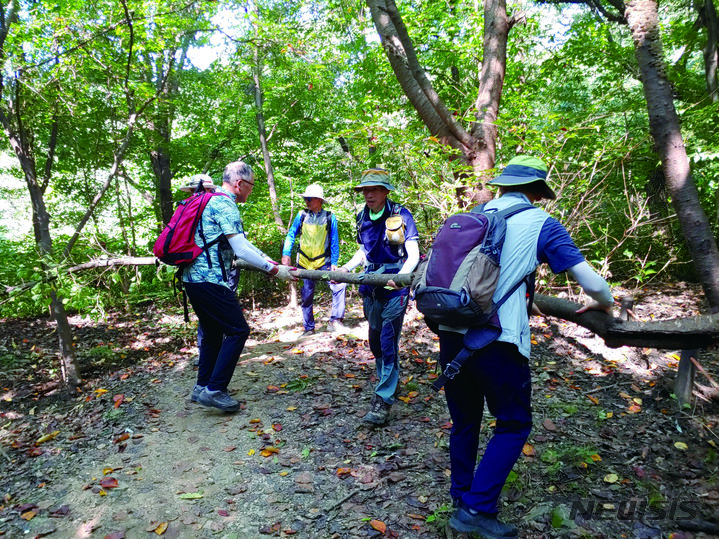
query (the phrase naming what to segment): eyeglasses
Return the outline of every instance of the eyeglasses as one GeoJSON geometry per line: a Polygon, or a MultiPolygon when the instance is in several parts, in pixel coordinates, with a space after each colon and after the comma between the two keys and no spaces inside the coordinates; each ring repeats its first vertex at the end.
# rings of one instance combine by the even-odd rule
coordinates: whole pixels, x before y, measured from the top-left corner
{"type": "Polygon", "coordinates": [[[241,178],[241,179],[236,180],[236,183],[244,182],[252,186],[254,185],[254,181],[251,181],[244,179],[241,178]]]}

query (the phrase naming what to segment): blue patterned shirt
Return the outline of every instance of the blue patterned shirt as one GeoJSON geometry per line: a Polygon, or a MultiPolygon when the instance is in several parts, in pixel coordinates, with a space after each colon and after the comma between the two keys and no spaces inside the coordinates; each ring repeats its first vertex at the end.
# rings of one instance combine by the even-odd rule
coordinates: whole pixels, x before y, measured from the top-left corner
{"type": "Polygon", "coordinates": [[[202,231],[207,244],[219,238],[218,242],[200,255],[183,271],[183,282],[205,282],[223,285],[229,288],[227,280],[234,256],[234,252],[224,236],[235,234],[244,234],[244,228],[234,195],[226,190],[221,186],[215,192],[226,196],[213,196],[209,201],[202,214],[201,226],[198,226],[195,236],[195,241],[198,246],[203,246],[202,231]]]}

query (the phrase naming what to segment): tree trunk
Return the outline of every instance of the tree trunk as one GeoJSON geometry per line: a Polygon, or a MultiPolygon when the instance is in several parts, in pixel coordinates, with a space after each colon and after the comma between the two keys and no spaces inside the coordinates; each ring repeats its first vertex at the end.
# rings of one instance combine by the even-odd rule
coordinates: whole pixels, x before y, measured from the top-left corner
{"type": "MultiPolygon", "coordinates": [[[[4,110],[0,110],[0,121],[11,146],[15,152],[24,174],[31,201],[33,220],[33,225],[36,243],[43,258],[43,269],[47,271],[47,262],[52,258],[52,241],[49,228],[50,220],[44,201],[43,191],[37,180],[35,161],[30,151],[22,142],[29,137],[20,137],[16,135],[4,110]]],[[[72,343],[72,335],[70,325],[63,304],[62,298],[53,290],[51,294],[51,313],[56,325],[58,336],[61,359],[61,366],[62,380],[68,390],[74,390],[79,384],[79,368],[72,343]]],[[[50,168],[46,167],[46,173],[49,179],[50,168]]],[[[54,146],[49,153],[49,158],[54,150],[54,146]]],[[[16,103],[14,108],[18,110],[16,103]]]]}
{"type": "Polygon", "coordinates": [[[701,284],[712,312],[719,312],[719,252],[708,220],[700,204],[697,190],[692,177],[669,82],[666,75],[658,24],[657,3],[653,0],[635,0],[627,4],[626,16],[632,36],[648,108],[650,131],[661,160],[666,183],[701,284]]]}
{"type": "Polygon", "coordinates": [[[174,211],[171,182],[172,176],[169,148],[170,137],[169,130],[169,119],[163,118],[159,120],[167,125],[155,126],[155,132],[161,137],[161,141],[154,150],[150,151],[150,159],[154,174],[157,181],[157,192],[159,200],[160,215],[164,226],[169,223],[174,211]]]}
{"type": "Polygon", "coordinates": [[[707,32],[707,40],[704,49],[705,75],[707,91],[713,103],[719,103],[719,20],[713,0],[704,0],[703,5],[700,10],[707,32]]]}
{"type": "Polygon", "coordinates": [[[419,62],[413,45],[394,0],[366,0],[389,62],[403,91],[432,135],[438,138],[440,142],[460,151],[464,161],[472,173],[470,186],[457,188],[457,195],[459,205],[464,206],[471,202],[485,202],[492,198],[492,194],[483,184],[488,179],[486,171],[494,168],[496,157],[497,121],[506,68],[506,54],[509,31],[520,19],[507,17],[506,0],[484,0],[484,18],[483,59],[479,75],[479,85],[475,108],[476,121],[469,132],[455,119],[455,112],[449,110],[436,92],[419,62]]]}
{"type": "Polygon", "coordinates": [[[272,163],[268,147],[266,131],[263,110],[263,98],[261,82],[261,77],[262,63],[259,53],[259,44],[254,44],[254,64],[253,74],[254,82],[254,95],[256,111],[256,118],[260,143],[269,190],[270,199],[275,222],[282,233],[286,233],[287,231],[280,213],[272,163]]]}
{"type": "MultiPolygon", "coordinates": [[[[168,83],[157,77],[156,73],[164,73],[166,69],[161,58],[157,60],[159,65],[154,69],[149,58],[146,73],[147,81],[155,85],[158,98],[154,120],[149,123],[151,129],[157,137],[157,145],[150,153],[151,164],[157,181],[157,191],[161,221],[166,225],[170,220],[174,212],[171,181],[173,176],[171,166],[170,144],[172,137],[172,125],[175,115],[175,107],[172,100],[178,95],[180,82],[178,74],[184,67],[192,37],[191,33],[183,36],[177,70],[172,69],[173,62],[168,63],[166,79],[168,83]]],[[[175,57],[177,50],[170,50],[169,58],[175,57]]]]}

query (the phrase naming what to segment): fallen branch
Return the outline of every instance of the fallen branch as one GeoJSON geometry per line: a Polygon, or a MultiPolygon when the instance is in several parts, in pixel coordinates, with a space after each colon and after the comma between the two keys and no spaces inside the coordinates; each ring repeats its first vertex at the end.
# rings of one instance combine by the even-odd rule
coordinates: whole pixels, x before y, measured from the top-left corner
{"type": "MultiPolygon", "coordinates": [[[[544,315],[556,317],[576,324],[586,328],[605,340],[606,344],[611,347],[627,346],[678,350],[704,348],[719,343],[719,313],[695,316],[691,318],[644,322],[636,321],[625,321],[598,311],[591,311],[577,315],[576,310],[582,305],[554,297],[536,294],[534,300],[544,315]]],[[[291,272],[298,277],[304,279],[339,282],[356,285],[366,284],[376,286],[384,286],[390,279],[400,286],[410,286],[412,275],[369,274],[297,269],[291,272]]],[[[128,258],[94,260],[68,269],[68,273],[102,267],[145,265],[154,265],[158,263],[154,257],[126,257],[128,258]]],[[[260,271],[238,260],[235,264],[240,269],[260,271]]],[[[31,284],[27,283],[13,289],[26,288],[31,284]]]]}

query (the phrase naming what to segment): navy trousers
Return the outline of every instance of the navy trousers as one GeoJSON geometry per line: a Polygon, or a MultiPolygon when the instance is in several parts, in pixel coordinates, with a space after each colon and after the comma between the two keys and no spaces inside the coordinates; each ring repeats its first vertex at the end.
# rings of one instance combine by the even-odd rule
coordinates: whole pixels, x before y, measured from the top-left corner
{"type": "Polygon", "coordinates": [[[205,386],[211,391],[219,390],[226,392],[235,368],[250,332],[249,327],[244,317],[243,311],[235,292],[222,285],[210,283],[192,283],[184,282],[183,286],[194,311],[198,318],[203,337],[199,349],[199,361],[196,385],[205,386]]]}
{"type": "MultiPolygon", "coordinates": [[[[228,275],[228,284],[230,288],[233,292],[236,292],[239,284],[239,270],[233,266],[228,275]]],[[[197,336],[197,341],[198,351],[201,346],[203,338],[203,334],[201,326],[198,323],[197,336]]]]}
{"type": "MultiPolygon", "coordinates": [[[[521,355],[513,344],[496,341],[477,351],[466,361],[457,375],[445,385],[445,396],[453,424],[450,436],[451,486],[450,495],[456,499],[461,499],[470,507],[485,513],[493,514],[498,512],[497,503],[506,479],[520,455],[531,430],[532,423],[531,400],[531,377],[527,358],[521,355]],[[485,398],[490,413],[496,418],[496,425],[478,466],[476,463],[485,398]]],[[[462,348],[463,334],[440,330],[440,361],[443,369],[462,348]]]]}
{"type": "Polygon", "coordinates": [[[399,342],[405,313],[407,306],[408,295],[401,295],[390,299],[378,298],[366,295],[363,299],[363,310],[369,326],[368,335],[370,349],[375,358],[376,370],[379,381],[375,388],[375,392],[387,404],[394,404],[399,377],[399,342]]]}
{"type": "MultiPolygon", "coordinates": [[[[315,320],[313,310],[313,304],[316,282],[309,279],[304,279],[302,284],[301,293],[301,307],[303,318],[303,325],[305,330],[315,330],[315,320]]],[[[331,322],[344,319],[345,313],[345,296],[346,284],[327,282],[332,293],[332,304],[330,318],[331,322]]],[[[327,263],[319,270],[329,270],[331,266],[327,263]]]]}

